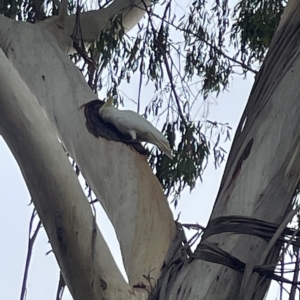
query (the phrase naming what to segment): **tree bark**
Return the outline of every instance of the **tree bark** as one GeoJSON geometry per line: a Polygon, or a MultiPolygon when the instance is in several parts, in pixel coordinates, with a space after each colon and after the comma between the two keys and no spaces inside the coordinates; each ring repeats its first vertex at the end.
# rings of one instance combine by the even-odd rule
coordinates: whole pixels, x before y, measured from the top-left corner
{"type": "MultiPolygon", "coordinates": [[[[85,200],[76,178],[56,138],[57,134],[64,146],[78,164],[83,174],[101,202],[114,226],[120,243],[126,270],[131,284],[146,283],[142,275],[149,275],[149,270],[155,269],[150,276],[158,280],[161,267],[175,231],[171,213],[161,187],[148,165],[145,158],[126,145],[94,137],[87,130],[82,105],[96,98],[82,76],[65,54],[71,47],[69,36],[74,22],[74,17],[67,18],[63,29],[58,28],[54,19],[36,24],[19,23],[0,17],[0,45],[3,50],[0,54],[1,109],[0,130],[18,161],[63,273],[74,299],[146,299],[146,292],[129,288],[121,276],[94,221],[89,205],[85,200]]],[[[241,215],[280,224],[291,209],[291,199],[299,179],[300,151],[299,115],[300,109],[299,97],[300,65],[299,43],[300,5],[297,0],[291,0],[273,41],[263,66],[258,74],[246,108],[237,131],[212,215],[211,220],[221,216],[241,215]]],[[[246,272],[242,273],[221,265],[192,258],[173,265],[171,273],[163,278],[159,299],[239,299],[240,295],[245,299],[262,299],[270,283],[251,273],[253,266],[277,262],[279,248],[275,247],[267,253],[268,241],[258,237],[239,234],[221,233],[210,236],[207,240],[246,263],[246,272]]],[[[94,40],[110,18],[117,13],[116,6],[112,7],[105,13],[86,13],[82,20],[87,43],[94,40]],[[98,30],[88,30],[92,26],[98,30]]],[[[195,254],[200,252],[201,243],[195,254]]]]}
{"type": "MultiPolygon", "coordinates": [[[[40,114],[52,125],[65,148],[78,165],[82,173],[106,211],[115,229],[120,245],[126,271],[131,285],[150,285],[143,275],[150,275],[155,281],[160,275],[160,270],[172,239],[175,233],[175,226],[171,212],[161,186],[148,164],[146,158],[124,144],[97,138],[87,131],[83,105],[96,98],[85,81],[82,75],[69,59],[65,53],[70,45],[69,35],[71,26],[67,18],[65,28],[58,27],[54,20],[34,24],[20,23],[1,17],[0,22],[0,44],[6,56],[38,102],[41,107],[40,114]]],[[[69,290],[73,291],[72,285],[78,284],[72,277],[82,275],[72,268],[72,272],[61,263],[61,267],[66,280],[71,286],[69,290]]],[[[27,176],[26,180],[32,194],[38,193],[39,186],[30,182],[31,178],[27,176]]],[[[132,16],[129,11],[123,19],[125,28],[131,27],[132,16]],[[128,27],[126,21],[129,17],[129,23],[128,27]]],[[[85,26],[85,16],[81,22],[87,33],[87,42],[97,36],[88,34],[89,23],[85,26]]],[[[16,156],[18,151],[23,153],[23,148],[19,144],[13,149],[16,156]]],[[[106,16],[107,20],[119,11],[108,8],[110,15],[106,16]]],[[[15,135],[9,136],[9,131],[6,135],[7,140],[15,138],[15,135]]],[[[93,20],[97,22],[97,12],[93,12],[93,20]]],[[[98,15],[100,19],[104,14],[100,9],[98,15]]],[[[124,8],[124,2],[128,6],[128,1],[119,2],[124,8]]],[[[61,188],[65,186],[63,180],[60,182],[61,188]]],[[[35,197],[35,201],[41,201],[41,197],[35,197]]],[[[17,123],[21,118],[17,118],[12,121],[17,123]]],[[[90,260],[81,263],[90,265],[90,260]]],[[[5,77],[5,71],[1,69],[1,74],[5,77]]],[[[101,253],[99,255],[99,265],[101,265],[101,253]]],[[[102,29],[101,20],[98,30],[102,29]]],[[[107,299],[124,299],[111,297],[107,299]]],[[[71,210],[63,212],[71,214],[71,210]]],[[[92,223],[92,216],[89,212],[90,219],[92,223]]],[[[23,154],[22,159],[28,159],[23,154]]],[[[45,228],[46,224],[41,216],[45,228]]],[[[82,252],[82,256],[88,255],[82,252]]],[[[52,244],[51,236],[49,238],[52,244]]]]}
{"type": "MultiPolygon", "coordinates": [[[[246,107],[236,133],[210,221],[222,216],[241,216],[250,217],[280,225],[291,210],[291,201],[300,178],[300,100],[300,90],[299,86],[300,78],[300,42],[298,37],[300,33],[300,4],[298,0],[289,1],[288,9],[274,37],[269,51],[255,82],[246,107]]],[[[269,241],[256,236],[224,232],[210,236],[207,240],[217,246],[246,263],[246,269],[243,273],[222,265],[192,258],[181,263],[167,275],[161,285],[163,288],[159,295],[159,299],[203,299],[263,299],[268,288],[270,281],[252,272],[253,265],[277,264],[280,247],[278,244],[269,250],[268,245],[269,241]]],[[[195,252],[196,257],[200,252],[202,241],[195,252]]]]}
{"type": "Polygon", "coordinates": [[[0,83],[0,131],[11,150],[19,165],[33,200],[35,206],[45,228],[54,252],[67,284],[74,299],[146,299],[147,293],[142,290],[135,290],[128,286],[115,263],[106,243],[94,221],[90,206],[84,194],[76,176],[61,145],[57,141],[56,133],[37,100],[2,51],[0,49],[0,66],[1,70],[0,83]]]}

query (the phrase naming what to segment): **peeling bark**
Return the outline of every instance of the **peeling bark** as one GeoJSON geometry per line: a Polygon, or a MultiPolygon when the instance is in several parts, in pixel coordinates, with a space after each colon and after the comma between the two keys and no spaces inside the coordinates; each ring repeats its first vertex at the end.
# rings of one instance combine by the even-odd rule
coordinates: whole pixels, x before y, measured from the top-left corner
{"type": "MultiPolygon", "coordinates": [[[[275,34],[268,54],[255,82],[247,105],[238,127],[216,201],[211,216],[211,220],[221,216],[237,215],[251,217],[278,224],[284,221],[285,217],[291,210],[291,201],[296,187],[300,179],[300,104],[299,100],[300,96],[300,42],[298,37],[300,33],[300,1],[291,1],[290,6],[294,8],[288,12],[289,17],[284,20],[275,34]]],[[[220,233],[209,237],[207,240],[246,263],[246,269],[244,273],[233,270],[225,266],[196,259],[190,259],[177,265],[165,279],[162,285],[167,288],[159,294],[158,299],[203,299],[263,299],[269,285],[269,280],[252,273],[253,265],[277,264],[280,246],[274,246],[270,252],[266,252],[268,241],[258,237],[240,234],[220,233]],[[267,257],[265,261],[261,259],[267,257]]],[[[199,245],[194,256],[200,253],[199,245]]]]}

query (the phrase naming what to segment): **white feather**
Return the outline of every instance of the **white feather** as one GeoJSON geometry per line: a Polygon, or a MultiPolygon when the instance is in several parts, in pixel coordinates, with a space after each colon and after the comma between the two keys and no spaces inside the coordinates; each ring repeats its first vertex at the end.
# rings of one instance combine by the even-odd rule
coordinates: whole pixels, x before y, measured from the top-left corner
{"type": "Polygon", "coordinates": [[[100,115],[106,122],[111,123],[123,134],[130,134],[133,140],[143,141],[154,144],[163,152],[172,159],[172,152],[168,141],[159,130],[158,130],[148,121],[143,117],[133,111],[127,110],[119,110],[109,105],[112,105],[112,99],[110,99],[100,108],[99,113],[100,115]]]}

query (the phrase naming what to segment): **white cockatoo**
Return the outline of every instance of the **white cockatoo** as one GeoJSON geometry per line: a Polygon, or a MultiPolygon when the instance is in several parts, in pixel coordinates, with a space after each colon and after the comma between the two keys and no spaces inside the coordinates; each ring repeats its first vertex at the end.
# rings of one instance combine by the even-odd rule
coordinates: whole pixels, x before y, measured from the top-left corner
{"type": "Polygon", "coordinates": [[[99,113],[103,120],[114,125],[121,133],[125,134],[129,134],[133,140],[147,142],[155,145],[170,158],[172,159],[172,153],[169,142],[163,134],[158,130],[148,121],[143,117],[137,113],[133,111],[127,110],[119,110],[114,107],[113,102],[113,97],[109,97],[99,110],[99,113]]]}

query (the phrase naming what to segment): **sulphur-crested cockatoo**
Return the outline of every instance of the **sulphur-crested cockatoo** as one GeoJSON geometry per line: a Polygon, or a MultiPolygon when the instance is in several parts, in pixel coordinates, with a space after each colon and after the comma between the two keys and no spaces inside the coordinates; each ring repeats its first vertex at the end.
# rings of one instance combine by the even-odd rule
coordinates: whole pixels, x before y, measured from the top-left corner
{"type": "Polygon", "coordinates": [[[172,159],[172,152],[168,141],[159,130],[158,130],[148,121],[145,118],[133,111],[127,110],[119,110],[114,107],[113,102],[113,98],[109,97],[99,110],[99,113],[103,120],[114,125],[121,133],[125,134],[129,134],[133,140],[142,141],[154,144],[163,152],[172,159]]]}

